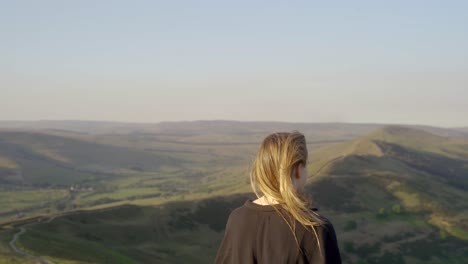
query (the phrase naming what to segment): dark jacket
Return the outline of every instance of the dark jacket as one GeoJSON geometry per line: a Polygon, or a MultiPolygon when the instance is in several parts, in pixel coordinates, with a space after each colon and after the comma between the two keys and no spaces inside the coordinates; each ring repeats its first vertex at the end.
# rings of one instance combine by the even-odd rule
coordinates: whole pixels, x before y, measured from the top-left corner
{"type": "Polygon", "coordinates": [[[341,258],[334,229],[330,221],[324,217],[325,224],[316,228],[322,252],[321,256],[316,237],[313,231],[304,227],[295,219],[296,228],[295,232],[297,240],[295,240],[290,228],[283,218],[275,211],[275,207],[285,214],[287,212],[278,205],[268,205],[264,206],[252,202],[252,200],[247,200],[244,205],[232,211],[227,222],[224,237],[218,250],[215,262],[217,264],[244,264],[257,263],[261,264],[288,263],[341,263],[341,258]],[[298,241],[300,247],[296,246],[298,241]]]}

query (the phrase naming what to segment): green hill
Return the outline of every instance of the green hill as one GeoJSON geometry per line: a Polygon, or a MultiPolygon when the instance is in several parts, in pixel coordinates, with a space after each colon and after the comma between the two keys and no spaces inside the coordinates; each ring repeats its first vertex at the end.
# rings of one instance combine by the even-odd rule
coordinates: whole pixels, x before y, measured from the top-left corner
{"type": "MultiPolygon", "coordinates": [[[[468,187],[468,142],[462,139],[432,134],[428,131],[406,126],[384,126],[364,135],[342,143],[309,146],[311,176],[306,189],[313,199],[315,206],[334,223],[343,257],[344,263],[461,263],[468,258],[468,187]]],[[[209,136],[202,133],[175,137],[171,134],[165,138],[160,134],[136,134],[138,138],[159,138],[158,144],[178,145],[170,155],[179,161],[182,166],[154,167],[154,171],[128,174],[108,182],[109,191],[73,194],[66,204],[73,203],[83,209],[94,209],[86,212],[80,211],[54,219],[51,223],[30,226],[18,243],[33,254],[64,263],[151,263],[155,261],[162,263],[202,263],[211,262],[223,233],[223,229],[230,210],[240,205],[253,194],[248,194],[247,169],[248,163],[241,159],[228,163],[229,158],[236,157],[236,150],[254,151],[258,145],[222,144],[222,135],[220,131],[209,143],[209,136]],[[232,146],[231,152],[226,152],[225,146],[232,146]],[[191,161],[196,155],[207,155],[191,161]],[[183,152],[192,149],[193,153],[183,152]]],[[[66,150],[54,152],[81,166],[93,161],[68,152],[68,144],[66,150]]],[[[5,156],[1,161],[3,169],[14,170],[20,165],[18,155],[5,156]]],[[[249,136],[235,137],[224,135],[225,142],[254,142],[249,136]]],[[[44,160],[60,163],[60,159],[42,154],[44,160]]],[[[3,233],[10,236],[17,231],[5,227],[3,233]]],[[[28,142],[26,149],[35,155],[41,155],[31,150],[32,141],[28,142]]],[[[135,147],[135,153],[141,153],[141,147],[135,147]]],[[[120,167],[108,160],[109,166],[120,167]]],[[[63,199],[57,193],[54,199],[63,199]]],[[[100,163],[105,164],[107,159],[101,159],[100,163]]],[[[0,250],[6,246],[0,243],[0,250]]]]}
{"type": "Polygon", "coordinates": [[[451,234],[463,239],[468,239],[468,214],[466,210],[468,206],[468,141],[437,136],[424,131],[397,126],[389,126],[377,130],[365,136],[344,144],[332,146],[316,154],[321,164],[328,164],[314,180],[311,189],[315,191],[317,197],[323,196],[319,190],[323,188],[332,188],[332,192],[340,192],[349,196],[343,195],[339,198],[323,197],[322,203],[340,210],[357,211],[367,210],[376,211],[382,208],[390,208],[392,204],[398,204],[404,207],[408,212],[424,213],[431,223],[451,234]]]}
{"type": "Polygon", "coordinates": [[[156,171],[163,165],[172,166],[181,162],[177,159],[160,153],[150,152],[96,143],[39,133],[21,132],[0,132],[0,176],[0,180],[4,182],[17,183],[33,185],[68,185],[80,183],[110,174],[117,174],[128,171],[156,171]]]}
{"type": "MultiPolygon", "coordinates": [[[[202,150],[204,146],[199,150],[190,150],[191,145],[183,145],[181,150],[170,145],[161,150],[153,149],[147,150],[138,147],[113,145],[102,142],[93,142],[92,138],[82,139],[45,134],[41,132],[2,131],[0,135],[0,223],[39,215],[90,207],[114,206],[124,203],[138,203],[143,204],[154,203],[182,197],[201,197],[223,191],[231,194],[244,180],[237,176],[244,170],[238,166],[238,159],[229,158],[202,150]]],[[[127,134],[125,140],[132,143],[133,137],[127,134]]],[[[148,146],[151,139],[142,140],[142,144],[148,146]]],[[[223,145],[216,147],[222,151],[223,145]]],[[[168,141],[162,140],[163,145],[168,141]]]]}
{"type": "MultiPolygon", "coordinates": [[[[351,141],[323,147],[317,150],[313,150],[311,155],[312,163],[311,169],[313,174],[317,173],[326,174],[331,162],[335,163],[346,157],[355,156],[368,156],[381,157],[390,155],[390,146],[398,145],[405,149],[421,152],[425,152],[425,154],[434,154],[453,159],[468,160],[468,140],[438,136],[430,133],[426,131],[402,126],[385,126],[374,131],[364,136],[356,138],[351,141]]],[[[394,157],[398,157],[399,153],[395,153],[394,157]]]]}

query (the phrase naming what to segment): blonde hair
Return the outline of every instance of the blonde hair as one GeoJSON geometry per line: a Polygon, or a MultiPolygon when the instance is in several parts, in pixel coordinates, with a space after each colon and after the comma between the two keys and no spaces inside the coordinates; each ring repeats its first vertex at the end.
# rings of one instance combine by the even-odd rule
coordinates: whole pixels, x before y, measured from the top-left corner
{"type": "Polygon", "coordinates": [[[323,219],[310,209],[311,201],[299,190],[295,190],[291,177],[293,176],[294,170],[298,165],[307,166],[308,154],[305,136],[297,131],[289,132],[280,132],[271,134],[264,139],[256,156],[253,162],[250,175],[250,180],[252,188],[257,197],[260,198],[262,194],[277,201],[279,205],[289,213],[288,217],[290,221],[274,206],[275,210],[285,221],[288,225],[300,250],[301,250],[295,233],[296,227],[294,219],[308,230],[313,230],[320,250],[320,242],[314,226],[324,225],[323,219]]]}

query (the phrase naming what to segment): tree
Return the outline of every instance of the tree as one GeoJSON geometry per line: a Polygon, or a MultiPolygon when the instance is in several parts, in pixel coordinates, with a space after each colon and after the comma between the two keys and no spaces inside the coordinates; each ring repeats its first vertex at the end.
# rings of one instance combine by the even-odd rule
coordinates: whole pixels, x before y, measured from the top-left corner
{"type": "Polygon", "coordinates": [[[376,216],[379,218],[387,217],[386,216],[385,208],[380,208],[376,216]]]}
{"type": "Polygon", "coordinates": [[[439,233],[441,239],[446,239],[447,237],[447,233],[443,230],[441,229],[439,233]]]}
{"type": "Polygon", "coordinates": [[[399,204],[394,204],[392,207],[392,211],[397,214],[400,214],[401,210],[401,208],[399,204]]]}

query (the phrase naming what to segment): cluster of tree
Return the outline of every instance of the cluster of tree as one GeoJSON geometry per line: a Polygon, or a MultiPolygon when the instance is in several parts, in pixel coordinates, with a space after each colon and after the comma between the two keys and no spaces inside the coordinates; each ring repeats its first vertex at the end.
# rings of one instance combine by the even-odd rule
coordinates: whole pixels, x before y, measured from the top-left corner
{"type": "MultiPolygon", "coordinates": [[[[386,211],[384,207],[381,208],[380,207],[376,215],[377,218],[384,218],[388,216],[389,212],[386,211]]],[[[401,207],[399,204],[393,204],[391,208],[391,212],[393,212],[395,214],[400,214],[402,212],[401,207]]]]}

